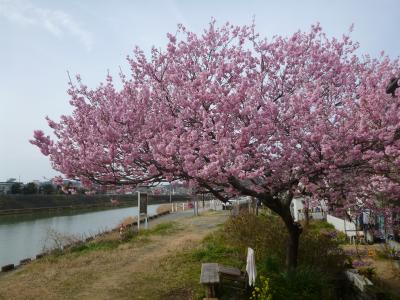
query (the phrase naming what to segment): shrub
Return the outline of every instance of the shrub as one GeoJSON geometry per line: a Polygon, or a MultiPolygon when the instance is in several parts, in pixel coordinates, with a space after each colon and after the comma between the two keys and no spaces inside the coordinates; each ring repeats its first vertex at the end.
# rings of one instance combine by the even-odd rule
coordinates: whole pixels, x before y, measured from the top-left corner
{"type": "Polygon", "coordinates": [[[59,232],[51,228],[48,228],[47,231],[42,251],[45,252],[56,254],[61,254],[64,250],[66,248],[70,245],[73,245],[82,243],[82,239],[79,237],[75,235],[70,235],[59,232]]]}
{"type": "Polygon", "coordinates": [[[376,275],[376,271],[375,268],[371,267],[363,267],[358,269],[359,274],[360,274],[366,277],[370,280],[371,280],[375,279],[376,275]]]}
{"type": "MultiPolygon", "coordinates": [[[[272,267],[276,269],[282,269],[285,261],[287,234],[286,228],[281,220],[275,216],[271,215],[266,215],[256,216],[252,214],[243,213],[238,216],[230,218],[223,229],[227,238],[227,242],[238,247],[244,257],[248,246],[255,250],[256,260],[261,270],[266,270],[272,267]]],[[[316,270],[326,273],[333,278],[338,272],[343,271],[346,257],[342,249],[339,247],[341,240],[337,238],[337,231],[333,230],[331,225],[321,221],[312,221],[304,231],[300,238],[299,251],[299,265],[304,266],[311,267],[316,270]]]]}
{"type": "Polygon", "coordinates": [[[272,300],[272,295],[270,291],[269,284],[269,278],[263,277],[265,276],[260,276],[260,283],[261,283],[260,287],[256,286],[254,289],[250,298],[252,300],[272,300]]]}
{"type": "Polygon", "coordinates": [[[329,278],[321,272],[312,268],[303,266],[297,268],[296,272],[269,272],[265,275],[270,278],[269,283],[270,291],[274,300],[284,300],[288,299],[295,300],[306,300],[333,299],[333,286],[329,278]]]}
{"type": "Polygon", "coordinates": [[[323,230],[319,231],[311,230],[305,230],[300,238],[299,255],[299,265],[311,267],[315,269],[323,272],[333,277],[344,270],[346,256],[340,245],[340,240],[337,239],[337,232],[334,230],[323,230]]]}
{"type": "Polygon", "coordinates": [[[129,228],[125,228],[120,235],[120,238],[121,242],[128,242],[130,241],[137,236],[137,232],[134,232],[132,228],[128,227],[129,228]]]}
{"type": "Polygon", "coordinates": [[[344,244],[348,243],[348,239],[347,235],[343,232],[338,231],[337,233],[337,237],[336,240],[337,240],[339,244],[344,244]]]}
{"type": "MultiPolygon", "coordinates": [[[[298,267],[295,272],[287,272],[284,264],[286,251],[287,231],[282,221],[274,215],[263,215],[257,216],[246,213],[242,213],[229,219],[226,223],[222,231],[228,245],[237,247],[244,262],[247,247],[252,247],[255,251],[257,268],[258,272],[265,279],[258,279],[257,284],[258,290],[254,290],[253,299],[263,299],[272,295],[272,299],[333,299],[335,292],[335,280],[338,274],[342,272],[345,266],[346,256],[340,245],[344,240],[333,227],[325,222],[319,221],[311,221],[300,237],[298,267]],[[262,291],[266,286],[266,278],[268,278],[268,292],[262,291]]],[[[224,249],[219,249],[217,256],[222,254],[224,249]]]]}
{"type": "Polygon", "coordinates": [[[227,237],[227,242],[238,247],[243,255],[243,260],[247,251],[247,246],[255,249],[256,261],[262,261],[265,257],[274,256],[283,264],[285,256],[287,235],[285,226],[281,220],[275,216],[271,215],[264,215],[256,216],[252,214],[242,213],[237,216],[231,218],[225,223],[224,231],[227,237]]]}

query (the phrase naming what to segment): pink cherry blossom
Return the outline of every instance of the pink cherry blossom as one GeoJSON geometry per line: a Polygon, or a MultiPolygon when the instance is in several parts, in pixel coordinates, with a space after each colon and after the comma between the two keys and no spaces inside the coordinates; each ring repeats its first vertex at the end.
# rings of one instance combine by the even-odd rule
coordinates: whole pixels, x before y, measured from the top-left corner
{"type": "Polygon", "coordinates": [[[340,39],[328,38],[317,23],[308,33],[298,31],[289,37],[277,36],[268,40],[256,34],[254,25],[239,27],[228,24],[218,28],[213,20],[200,36],[179,25],[177,35],[169,35],[166,50],[153,47],[150,57],[137,47],[128,59],[131,75],[121,74],[122,88],[116,88],[110,75],[99,87],[91,89],[84,85],[80,77],[69,87],[70,102],[74,109],[71,115],[61,117],[59,122],[47,119],[56,138],[52,139],[40,131],[35,131],[33,143],[50,159],[55,169],[69,178],[105,185],[135,185],[177,180],[185,181],[193,186],[205,188],[223,201],[234,195],[255,196],[283,219],[290,234],[287,263],[290,268],[296,267],[298,240],[302,229],[294,221],[290,213],[290,203],[298,191],[300,181],[304,191],[327,201],[330,207],[343,209],[362,206],[376,207],[376,191],[390,189],[391,197],[398,199],[399,187],[400,119],[399,98],[385,93],[386,85],[392,77],[400,74],[400,62],[385,56],[375,58],[355,54],[359,45],[345,35],[340,39]]]}

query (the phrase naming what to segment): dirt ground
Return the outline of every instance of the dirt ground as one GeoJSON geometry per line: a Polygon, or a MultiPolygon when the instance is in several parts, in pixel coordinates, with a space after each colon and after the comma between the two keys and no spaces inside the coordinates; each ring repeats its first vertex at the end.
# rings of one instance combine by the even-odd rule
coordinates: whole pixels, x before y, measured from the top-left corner
{"type": "MultiPolygon", "coordinates": [[[[122,244],[114,249],[97,250],[86,253],[70,253],[56,257],[50,257],[39,260],[0,277],[0,299],[191,299],[191,291],[184,289],[180,290],[179,281],[187,281],[187,271],[179,274],[179,265],[172,269],[165,265],[180,259],[173,256],[184,249],[197,247],[206,234],[214,230],[227,219],[227,215],[222,212],[204,212],[200,217],[194,217],[189,213],[171,215],[149,224],[174,221],[177,229],[170,233],[162,235],[150,235],[143,239],[122,244]],[[175,270],[175,274],[171,274],[171,270],[175,270]]],[[[197,265],[191,267],[197,269],[197,265]]],[[[200,272],[200,264],[197,271],[200,272]]]]}

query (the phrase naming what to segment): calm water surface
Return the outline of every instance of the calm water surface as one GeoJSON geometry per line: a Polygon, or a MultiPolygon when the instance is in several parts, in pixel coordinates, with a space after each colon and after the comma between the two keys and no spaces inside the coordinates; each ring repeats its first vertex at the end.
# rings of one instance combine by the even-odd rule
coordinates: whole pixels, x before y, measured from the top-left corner
{"type": "MultiPolygon", "coordinates": [[[[28,258],[34,258],[36,254],[41,253],[46,246],[49,246],[49,231],[55,231],[64,235],[72,235],[80,237],[87,237],[109,229],[115,228],[121,220],[127,217],[137,215],[137,207],[124,208],[82,213],[83,212],[73,212],[68,215],[42,214],[34,215],[4,216],[0,217],[0,266],[11,263],[18,264],[21,259],[28,258]]],[[[149,215],[155,214],[156,210],[159,205],[148,205],[148,211],[149,215]]]]}

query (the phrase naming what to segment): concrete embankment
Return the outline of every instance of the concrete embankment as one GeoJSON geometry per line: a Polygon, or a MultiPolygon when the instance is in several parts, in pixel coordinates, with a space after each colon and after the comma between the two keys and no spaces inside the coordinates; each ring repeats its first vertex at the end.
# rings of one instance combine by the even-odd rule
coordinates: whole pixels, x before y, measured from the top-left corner
{"type": "MultiPolygon", "coordinates": [[[[137,195],[0,195],[0,215],[28,214],[40,212],[53,212],[70,210],[107,209],[117,207],[122,207],[137,206],[137,195]],[[116,200],[112,204],[111,199],[116,200]]],[[[149,205],[156,204],[166,203],[170,201],[169,195],[149,195],[149,205]]],[[[172,195],[172,201],[186,201],[190,200],[190,196],[186,195],[172,195]]]]}

